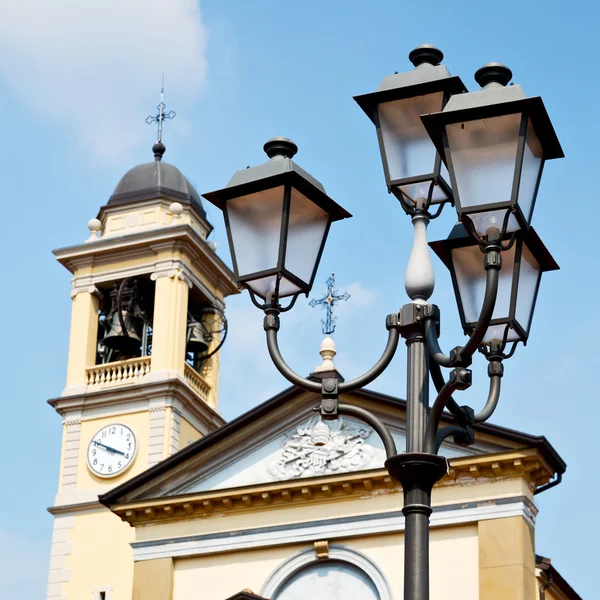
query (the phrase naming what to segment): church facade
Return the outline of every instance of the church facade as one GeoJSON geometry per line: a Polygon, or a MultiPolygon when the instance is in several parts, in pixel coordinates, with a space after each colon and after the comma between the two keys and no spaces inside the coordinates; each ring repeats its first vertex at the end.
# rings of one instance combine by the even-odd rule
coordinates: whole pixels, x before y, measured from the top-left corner
{"type": "MultiPolygon", "coordinates": [[[[48,401],[62,418],[63,436],[58,492],[50,512],[55,516],[47,600],[224,600],[246,590],[237,597],[294,600],[308,597],[401,600],[403,585],[403,542],[402,489],[384,470],[385,451],[378,437],[367,425],[349,418],[323,422],[314,412],[320,398],[292,387],[226,424],[218,412],[219,348],[226,334],[225,297],[238,292],[232,274],[206,239],[212,229],[196,190],[177,168],[163,161],[164,147],[159,141],[154,147],[155,160],[128,171],[90,226],[90,237],[83,243],[54,251],[58,259],[73,275],[71,327],[66,387],[60,397],[48,401]]],[[[475,426],[476,443],[466,449],[448,441],[440,452],[449,458],[450,472],[434,487],[431,541],[431,599],[492,600],[576,599],[580,598],[535,548],[536,494],[565,473],[565,463],[546,439],[487,424],[475,426]]],[[[364,389],[343,397],[343,402],[369,409],[388,426],[399,449],[405,446],[405,402],[364,389]]],[[[329,347],[327,362],[336,351],[329,347]]]]}

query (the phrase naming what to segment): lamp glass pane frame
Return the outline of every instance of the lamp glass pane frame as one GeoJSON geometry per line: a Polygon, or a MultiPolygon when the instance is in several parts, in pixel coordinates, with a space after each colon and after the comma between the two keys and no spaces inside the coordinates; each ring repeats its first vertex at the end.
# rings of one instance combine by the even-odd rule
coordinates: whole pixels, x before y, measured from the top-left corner
{"type": "Polygon", "coordinates": [[[544,166],[546,161],[564,157],[563,151],[541,97],[533,97],[439,112],[420,116],[430,136],[448,167],[457,211],[460,217],[464,214],[486,213],[498,209],[515,210],[514,217],[523,230],[529,230],[544,166]],[[519,151],[516,162],[519,170],[518,179],[514,176],[511,200],[500,203],[463,207],[460,202],[460,192],[455,180],[446,132],[446,125],[491,118],[512,114],[521,114],[523,127],[519,133],[519,151]],[[517,203],[523,158],[524,145],[526,142],[528,118],[535,133],[543,154],[538,175],[535,184],[534,195],[528,215],[524,215],[522,209],[517,203]]]}
{"type": "MultiPolygon", "coordinates": [[[[420,174],[402,178],[395,179],[391,178],[389,163],[379,109],[381,105],[399,100],[406,99],[406,97],[391,99],[378,103],[373,115],[385,179],[389,190],[399,199],[404,198],[410,202],[412,200],[406,196],[400,188],[411,184],[435,182],[448,200],[453,200],[453,194],[450,182],[445,180],[441,173],[442,158],[434,145],[434,159],[431,171],[420,174]]],[[[442,90],[442,94],[440,112],[444,108],[450,97],[449,93],[442,90]]],[[[440,91],[435,91],[424,95],[435,95],[440,93],[440,91]]]]}
{"type": "Polygon", "coordinates": [[[433,94],[442,93],[441,112],[452,95],[468,91],[458,76],[449,76],[429,81],[375,92],[358,96],[354,98],[375,125],[384,174],[388,190],[400,200],[409,200],[400,190],[400,186],[431,181],[438,183],[440,190],[447,196],[447,200],[453,202],[453,194],[450,183],[441,174],[442,159],[437,147],[434,162],[430,172],[400,179],[392,179],[390,175],[379,114],[379,106],[386,103],[433,94]]]}
{"type": "Polygon", "coordinates": [[[293,171],[284,174],[260,180],[232,188],[226,188],[220,192],[219,202],[223,210],[234,275],[237,282],[264,300],[268,290],[262,291],[254,288],[251,283],[263,280],[267,286],[271,279],[275,282],[280,278],[279,299],[303,293],[308,294],[314,282],[331,224],[337,217],[326,204],[332,203],[337,211],[344,214],[338,217],[350,216],[322,192],[293,171]],[[276,266],[256,272],[240,274],[237,255],[231,229],[228,207],[228,201],[252,194],[269,190],[281,186],[283,187],[282,215],[276,266]],[[288,241],[292,188],[293,188],[324,211],[328,217],[309,281],[303,280],[286,267],[286,256],[288,241]]]}
{"type": "MultiPolygon", "coordinates": [[[[518,336],[518,340],[511,334],[508,341],[522,341],[525,346],[530,332],[543,272],[559,269],[558,266],[537,235],[534,229],[530,228],[528,232],[522,231],[517,232],[514,244],[514,260],[512,265],[506,264],[506,252],[502,252],[503,264],[502,269],[512,268],[512,279],[510,285],[510,297],[508,314],[490,320],[490,327],[497,326],[509,327],[518,336]],[[531,302],[531,306],[526,323],[521,322],[517,317],[517,309],[519,298],[519,288],[524,246],[526,250],[537,262],[539,266],[539,272],[531,302]]],[[[452,250],[459,248],[471,248],[481,256],[481,277],[485,278],[484,255],[471,237],[467,235],[465,230],[465,236],[450,237],[446,240],[432,242],[430,245],[443,262],[450,272],[458,310],[463,330],[467,336],[474,330],[477,323],[466,319],[465,310],[456,272],[455,264],[452,255],[452,250]]]]}

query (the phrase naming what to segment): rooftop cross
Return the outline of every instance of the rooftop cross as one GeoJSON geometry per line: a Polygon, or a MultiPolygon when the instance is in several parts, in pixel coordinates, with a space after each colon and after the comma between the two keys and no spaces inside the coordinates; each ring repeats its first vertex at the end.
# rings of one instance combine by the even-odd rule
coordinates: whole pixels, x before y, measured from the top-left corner
{"type": "Polygon", "coordinates": [[[327,290],[325,297],[311,300],[309,304],[313,307],[318,306],[324,307],[326,310],[326,317],[321,321],[322,327],[322,332],[326,335],[331,335],[335,330],[335,325],[336,319],[333,315],[333,310],[336,303],[340,301],[345,301],[351,297],[347,292],[340,294],[335,288],[335,277],[333,272],[331,276],[326,282],[327,290]]]}
{"type": "Polygon", "coordinates": [[[154,116],[150,115],[145,119],[146,124],[158,123],[158,135],[157,142],[162,142],[162,133],[163,121],[166,119],[172,119],[177,115],[173,110],[166,112],[165,111],[166,106],[163,100],[164,94],[164,75],[163,73],[160,98],[160,102],[157,106],[158,113],[154,116]]]}

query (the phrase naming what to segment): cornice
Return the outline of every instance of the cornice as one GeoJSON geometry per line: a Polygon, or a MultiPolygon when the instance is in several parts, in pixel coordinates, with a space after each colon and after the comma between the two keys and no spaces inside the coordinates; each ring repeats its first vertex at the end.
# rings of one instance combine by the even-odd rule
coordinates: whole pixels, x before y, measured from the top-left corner
{"type": "MultiPolygon", "coordinates": [[[[169,248],[177,245],[188,253],[200,274],[222,291],[225,296],[239,293],[232,271],[208,246],[198,233],[188,224],[181,224],[120,236],[100,238],[92,244],[86,243],[57,249],[53,251],[58,261],[72,273],[79,269],[110,261],[116,254],[122,260],[142,256],[148,248],[154,253],[157,247],[169,248]]],[[[134,267],[135,274],[151,273],[155,270],[156,256],[148,256],[148,264],[134,267]]],[[[83,276],[90,279],[90,283],[111,279],[111,272],[104,272],[100,275],[83,276]]]]}
{"type": "MultiPolygon", "coordinates": [[[[391,478],[384,469],[347,473],[334,476],[300,479],[251,486],[114,504],[108,507],[122,519],[135,526],[192,518],[222,516],[229,513],[258,510],[267,510],[295,505],[339,501],[355,498],[402,492],[400,484],[391,478]]],[[[553,476],[554,472],[536,449],[525,449],[485,455],[451,459],[449,472],[435,487],[441,487],[484,483],[516,478],[525,480],[532,490],[546,482],[553,476]]]]}
{"type": "Polygon", "coordinates": [[[138,405],[140,410],[150,410],[151,401],[157,398],[164,399],[164,406],[174,407],[174,400],[179,401],[184,412],[188,412],[204,426],[208,432],[218,429],[227,422],[211,407],[194,393],[185,382],[178,378],[173,377],[162,381],[141,383],[137,382],[128,386],[121,386],[50,399],[47,401],[61,416],[70,415],[75,411],[85,412],[95,409],[109,408],[117,410],[124,405],[138,405]]]}
{"type": "Polygon", "coordinates": [[[107,508],[97,501],[84,502],[76,504],[71,504],[48,507],[46,511],[55,516],[63,516],[78,513],[103,511],[107,508]]]}

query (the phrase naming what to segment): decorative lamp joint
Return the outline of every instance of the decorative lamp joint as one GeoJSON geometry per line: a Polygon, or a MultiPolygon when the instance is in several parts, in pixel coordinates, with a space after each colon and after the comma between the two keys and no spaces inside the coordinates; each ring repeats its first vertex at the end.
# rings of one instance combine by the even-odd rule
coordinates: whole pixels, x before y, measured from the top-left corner
{"type": "Polygon", "coordinates": [[[468,426],[465,426],[462,432],[455,434],[453,439],[455,444],[459,446],[465,447],[473,445],[475,442],[475,433],[472,427],[468,426]]]}
{"type": "Polygon", "coordinates": [[[334,420],[338,418],[339,412],[339,403],[338,399],[339,393],[339,381],[334,378],[324,378],[321,383],[322,400],[318,410],[322,418],[326,420],[334,420]]]}
{"type": "Polygon", "coordinates": [[[439,325],[440,319],[440,311],[438,306],[434,304],[422,304],[421,307],[422,318],[427,319],[434,319],[439,325]]]}
{"type": "Polygon", "coordinates": [[[472,363],[472,357],[471,355],[464,357],[462,353],[465,347],[462,346],[457,346],[451,350],[449,356],[450,360],[449,367],[469,367],[472,363]]]}
{"type": "Polygon", "coordinates": [[[337,420],[339,415],[339,403],[337,399],[323,398],[318,410],[323,420],[337,420]]]}
{"type": "Polygon", "coordinates": [[[337,399],[339,395],[339,383],[338,379],[334,378],[324,378],[321,385],[323,398],[328,398],[337,399]]]}
{"type": "Polygon", "coordinates": [[[498,360],[491,360],[488,365],[488,377],[497,376],[502,377],[504,374],[504,365],[498,360]]]}
{"type": "Polygon", "coordinates": [[[397,314],[391,314],[386,316],[386,330],[390,330],[399,327],[399,315],[397,314]]]}
{"type": "Polygon", "coordinates": [[[459,407],[459,414],[455,415],[455,420],[457,424],[463,427],[467,427],[474,424],[475,417],[475,413],[472,407],[466,405],[459,407]]]}
{"type": "Polygon", "coordinates": [[[472,382],[472,370],[461,367],[456,367],[450,374],[449,381],[453,388],[457,390],[466,390],[471,386],[472,382]]]}
{"type": "Polygon", "coordinates": [[[494,246],[487,246],[486,249],[484,259],[484,266],[486,270],[493,269],[501,270],[502,264],[502,259],[500,251],[494,246]]]}
{"type": "Polygon", "coordinates": [[[402,337],[406,338],[418,331],[422,331],[424,322],[424,309],[427,304],[421,304],[411,303],[403,306],[400,310],[398,328],[402,337]]]}
{"type": "Polygon", "coordinates": [[[265,331],[273,330],[278,332],[280,328],[280,320],[278,314],[269,313],[265,315],[263,322],[263,327],[265,331]]]}

